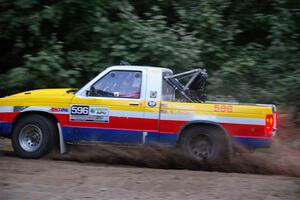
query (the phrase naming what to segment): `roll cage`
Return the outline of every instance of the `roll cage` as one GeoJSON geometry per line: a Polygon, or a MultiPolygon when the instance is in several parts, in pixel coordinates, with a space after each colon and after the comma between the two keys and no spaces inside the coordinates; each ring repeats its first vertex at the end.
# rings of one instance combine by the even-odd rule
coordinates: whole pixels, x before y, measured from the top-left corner
{"type": "Polygon", "coordinates": [[[181,73],[172,75],[167,75],[163,77],[170,86],[174,88],[175,91],[177,91],[184,97],[189,101],[197,103],[201,103],[205,101],[205,96],[204,94],[208,75],[205,69],[201,69],[200,68],[196,69],[181,73]]]}

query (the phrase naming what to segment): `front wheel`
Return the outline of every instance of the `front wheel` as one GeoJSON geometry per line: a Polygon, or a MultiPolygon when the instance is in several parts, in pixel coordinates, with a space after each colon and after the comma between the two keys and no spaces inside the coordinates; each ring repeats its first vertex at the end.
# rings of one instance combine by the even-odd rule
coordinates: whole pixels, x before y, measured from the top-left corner
{"type": "Polygon", "coordinates": [[[217,128],[209,127],[196,126],[190,128],[185,131],[180,141],[180,148],[188,155],[198,160],[210,163],[223,163],[228,160],[229,156],[229,145],[225,135],[222,131],[217,128]]]}
{"type": "Polygon", "coordinates": [[[39,158],[48,153],[52,150],[54,143],[54,138],[56,134],[57,130],[54,124],[47,118],[43,116],[35,114],[31,114],[33,115],[28,115],[20,119],[15,125],[13,129],[12,138],[12,145],[16,154],[20,157],[24,158],[28,158],[32,159],[39,158]]]}

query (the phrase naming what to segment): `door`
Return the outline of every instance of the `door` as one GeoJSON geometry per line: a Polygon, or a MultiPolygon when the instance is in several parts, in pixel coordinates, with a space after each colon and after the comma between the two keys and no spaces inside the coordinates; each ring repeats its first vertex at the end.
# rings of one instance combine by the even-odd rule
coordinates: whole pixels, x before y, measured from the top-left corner
{"type": "Polygon", "coordinates": [[[86,96],[75,96],[71,103],[69,122],[70,127],[75,129],[71,131],[76,135],[77,140],[81,140],[100,141],[112,143],[137,144],[143,143],[145,135],[144,133],[145,125],[144,121],[145,95],[145,72],[142,70],[111,70],[92,84],[86,96]]]}

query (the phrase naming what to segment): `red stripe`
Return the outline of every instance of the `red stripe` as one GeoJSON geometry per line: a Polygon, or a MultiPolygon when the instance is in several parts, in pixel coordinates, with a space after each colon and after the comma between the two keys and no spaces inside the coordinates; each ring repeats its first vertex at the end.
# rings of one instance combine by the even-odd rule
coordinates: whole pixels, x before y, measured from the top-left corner
{"type": "Polygon", "coordinates": [[[231,136],[235,136],[252,137],[262,137],[267,136],[269,135],[265,135],[264,126],[265,125],[257,125],[239,124],[221,123],[219,123],[223,125],[223,126],[231,136]]]}
{"type": "Polygon", "coordinates": [[[86,122],[79,122],[69,121],[69,115],[55,114],[62,126],[71,126],[80,127],[101,128],[113,129],[134,130],[147,130],[150,132],[152,131],[157,132],[158,130],[158,120],[154,119],[131,118],[125,117],[117,117],[111,116],[109,119],[109,123],[86,122]]]}
{"type": "Polygon", "coordinates": [[[181,121],[167,120],[166,120],[160,120],[160,132],[168,133],[172,132],[175,133],[179,133],[179,132],[182,128],[182,127],[189,122],[185,121],[181,121]]]}
{"type": "Polygon", "coordinates": [[[12,123],[15,118],[19,113],[15,112],[9,112],[5,113],[0,113],[0,121],[8,122],[12,123]]]}
{"type": "MultiPolygon", "coordinates": [[[[240,124],[224,123],[220,123],[227,131],[230,136],[235,136],[254,137],[270,137],[269,135],[265,135],[264,130],[264,125],[258,125],[240,124]]],[[[172,132],[177,133],[189,122],[187,121],[181,121],[165,120],[161,120],[160,123],[160,132],[166,133],[167,132],[172,132]]]]}

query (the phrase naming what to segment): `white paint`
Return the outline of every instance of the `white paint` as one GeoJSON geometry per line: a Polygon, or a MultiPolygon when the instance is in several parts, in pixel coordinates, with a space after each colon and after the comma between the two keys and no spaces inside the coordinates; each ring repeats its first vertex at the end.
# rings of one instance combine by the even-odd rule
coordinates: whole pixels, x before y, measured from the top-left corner
{"type": "MultiPolygon", "coordinates": [[[[173,114],[165,113],[161,112],[160,114],[161,120],[187,121],[203,120],[216,122],[219,123],[245,124],[258,125],[265,125],[265,119],[263,118],[255,118],[233,117],[228,117],[208,115],[204,115],[184,114],[173,114]]],[[[108,115],[115,117],[124,117],[146,119],[154,119],[158,120],[159,118],[159,112],[141,112],[133,111],[113,110],[109,110],[110,114],[108,115]]],[[[22,112],[29,111],[40,111],[49,112],[52,107],[46,106],[30,106],[22,111],[22,112]]],[[[9,112],[13,112],[13,107],[11,106],[0,106],[0,113],[9,112]]],[[[69,114],[67,113],[59,112],[58,114],[69,114]]]]}
{"type": "Polygon", "coordinates": [[[0,113],[13,112],[13,106],[0,106],[0,113]]]}
{"type": "Polygon", "coordinates": [[[265,125],[265,119],[263,118],[253,118],[233,117],[225,117],[221,116],[205,115],[196,115],[192,114],[188,115],[184,114],[171,114],[161,113],[161,119],[164,120],[184,121],[188,121],[203,120],[211,121],[221,123],[243,124],[260,125],[265,125]]]}
{"type": "Polygon", "coordinates": [[[21,112],[32,111],[39,111],[50,112],[50,111],[52,107],[46,106],[30,106],[28,107],[21,111],[21,112]]]}
{"type": "Polygon", "coordinates": [[[148,132],[143,132],[143,144],[147,143],[146,142],[146,138],[148,134],[148,132]]]}

